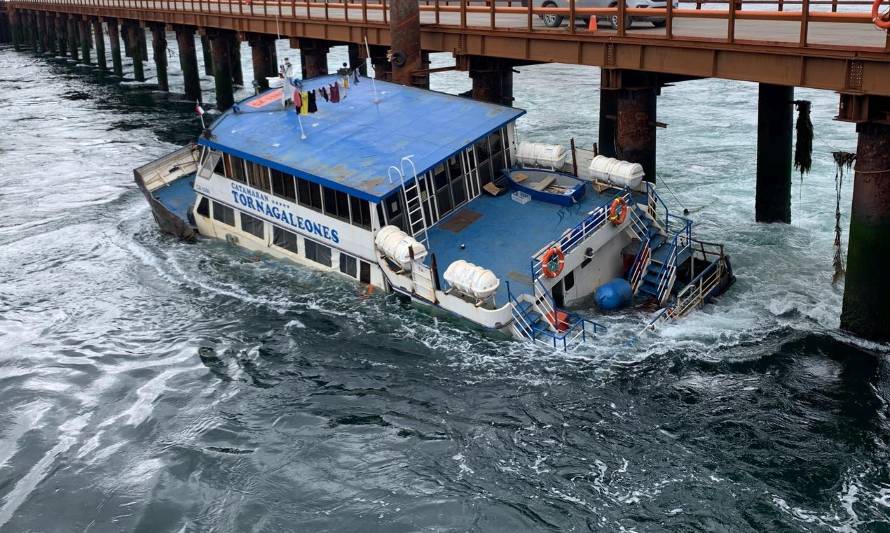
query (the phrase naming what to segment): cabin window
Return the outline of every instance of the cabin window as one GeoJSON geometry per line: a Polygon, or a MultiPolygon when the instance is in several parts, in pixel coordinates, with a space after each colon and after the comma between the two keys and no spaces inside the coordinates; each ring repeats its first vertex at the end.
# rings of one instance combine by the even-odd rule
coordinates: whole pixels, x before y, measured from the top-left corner
{"type": "Polygon", "coordinates": [[[223,154],[218,152],[214,152],[218,157],[216,158],[216,162],[214,167],[213,172],[214,173],[221,176],[225,176],[225,171],[224,166],[225,168],[224,160],[222,156],[223,154]]]}
{"type": "Polygon", "coordinates": [[[452,156],[449,160],[448,170],[452,197],[454,207],[460,206],[467,200],[465,181],[465,177],[459,156],[452,156]]]}
{"type": "Polygon", "coordinates": [[[376,206],[377,215],[378,219],[378,223],[381,227],[387,224],[385,219],[384,214],[383,208],[381,203],[377,203],[376,206]]]}
{"type": "Polygon", "coordinates": [[[350,195],[351,213],[351,218],[352,224],[365,229],[370,230],[371,228],[370,205],[368,201],[360,199],[350,195]]]}
{"type": "Polygon", "coordinates": [[[364,261],[360,261],[360,271],[359,280],[364,283],[369,284],[371,283],[371,277],[370,264],[364,261]]]}
{"type": "Polygon", "coordinates": [[[331,248],[318,243],[309,239],[304,239],[305,257],[310,260],[328,267],[331,267],[331,248]]]}
{"type": "Polygon", "coordinates": [[[264,222],[260,219],[256,218],[245,213],[240,213],[241,229],[244,231],[261,239],[265,238],[264,231],[264,222]]]}
{"type": "Polygon", "coordinates": [[[401,193],[397,191],[384,200],[388,223],[388,224],[396,226],[403,230],[406,230],[406,225],[403,221],[403,211],[401,197],[401,193]]]}
{"type": "Polygon", "coordinates": [[[296,203],[296,190],[293,176],[274,169],[270,169],[271,184],[272,192],[274,195],[292,202],[296,203]]]}
{"type": "Polygon", "coordinates": [[[269,181],[268,169],[260,164],[253,162],[248,162],[247,165],[249,171],[248,180],[251,187],[267,192],[271,192],[269,181]]]}
{"type": "Polygon", "coordinates": [[[203,217],[208,218],[210,217],[210,212],[209,201],[207,197],[202,197],[198,204],[197,209],[197,214],[203,217]]]}
{"type": "Polygon", "coordinates": [[[242,183],[247,183],[246,172],[244,166],[244,161],[238,157],[226,154],[224,159],[225,161],[226,177],[242,183]]]}
{"type": "Polygon", "coordinates": [[[478,160],[484,160],[489,158],[491,153],[489,147],[488,138],[483,138],[475,143],[476,153],[478,160]]]}
{"type": "Polygon", "coordinates": [[[321,212],[322,210],[322,202],[321,189],[320,185],[301,178],[296,178],[297,184],[298,200],[299,204],[314,210],[321,212]]]}
{"type": "Polygon", "coordinates": [[[563,282],[564,290],[567,291],[573,288],[575,283],[574,276],[574,272],[572,271],[565,276],[563,282]]]}
{"type": "Polygon", "coordinates": [[[298,255],[298,250],[297,235],[293,233],[280,228],[276,226],[273,226],[273,245],[291,252],[298,255]]]}
{"type": "Polygon", "coordinates": [[[357,269],[357,260],[353,257],[341,252],[339,255],[340,261],[340,265],[339,267],[341,272],[355,278],[358,276],[357,269]]]}
{"type": "Polygon", "coordinates": [[[350,220],[349,211],[349,195],[341,191],[338,191],[327,187],[323,187],[324,199],[324,213],[328,215],[348,222],[350,220]]]}
{"type": "Polygon", "coordinates": [[[219,173],[222,165],[221,158],[222,153],[210,151],[207,154],[202,163],[198,172],[198,176],[204,179],[210,179],[213,172],[219,173]]]}
{"type": "Polygon", "coordinates": [[[233,227],[235,226],[235,218],[233,209],[218,202],[213,202],[213,218],[218,221],[233,227]]]}

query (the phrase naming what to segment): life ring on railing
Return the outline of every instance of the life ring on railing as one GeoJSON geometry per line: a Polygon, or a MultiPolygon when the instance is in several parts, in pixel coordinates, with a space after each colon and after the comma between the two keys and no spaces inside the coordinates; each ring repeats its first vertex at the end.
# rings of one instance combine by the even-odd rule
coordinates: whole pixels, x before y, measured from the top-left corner
{"type": "Polygon", "coordinates": [[[880,7],[884,0],[874,0],[871,13],[874,24],[879,28],[887,30],[890,30],[890,15],[887,14],[881,15],[880,11],[880,7]]]}
{"type": "Polygon", "coordinates": [[[557,246],[553,246],[547,250],[541,258],[542,270],[545,277],[549,278],[553,278],[559,275],[563,270],[565,263],[565,256],[561,249],[557,246]]]}
{"type": "Polygon", "coordinates": [[[627,202],[621,197],[616,197],[611,203],[608,212],[608,219],[613,225],[618,226],[624,222],[628,213],[628,209],[627,202]]]}

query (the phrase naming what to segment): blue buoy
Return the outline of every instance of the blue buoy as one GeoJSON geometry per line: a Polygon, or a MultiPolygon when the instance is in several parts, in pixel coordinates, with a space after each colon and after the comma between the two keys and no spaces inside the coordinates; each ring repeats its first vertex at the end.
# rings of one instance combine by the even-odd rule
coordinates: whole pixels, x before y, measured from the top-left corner
{"type": "Polygon", "coordinates": [[[622,278],[616,278],[597,288],[595,292],[595,300],[599,308],[607,311],[619,309],[630,303],[632,299],[632,291],[631,286],[628,281],[622,278]]]}

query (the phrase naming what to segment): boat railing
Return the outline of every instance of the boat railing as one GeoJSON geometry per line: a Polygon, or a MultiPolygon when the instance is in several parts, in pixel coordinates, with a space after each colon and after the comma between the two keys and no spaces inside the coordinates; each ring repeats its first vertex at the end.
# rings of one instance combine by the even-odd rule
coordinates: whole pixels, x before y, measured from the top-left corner
{"type": "Polygon", "coordinates": [[[651,235],[646,235],[639,248],[631,268],[631,273],[629,279],[632,290],[632,294],[636,294],[637,289],[649,264],[651,255],[651,235]]]}
{"type": "Polygon", "coordinates": [[[676,264],[678,256],[684,253],[690,248],[691,242],[691,232],[692,222],[686,218],[685,223],[682,228],[675,233],[672,238],[668,255],[663,264],[658,276],[657,289],[657,299],[660,304],[664,303],[667,299],[676,273],[676,264]]]}
{"type": "MultiPolygon", "coordinates": [[[[602,228],[608,220],[608,206],[600,206],[594,210],[575,226],[565,231],[559,240],[552,241],[533,254],[531,261],[531,269],[532,279],[538,279],[543,271],[542,257],[552,246],[558,246],[563,253],[567,255],[573,251],[592,234],[602,228]]],[[[629,206],[632,200],[630,192],[626,192],[620,196],[629,206]]]]}
{"type": "Polygon", "coordinates": [[[677,295],[673,305],[663,308],[649,323],[644,329],[654,329],[659,322],[667,320],[675,320],[687,314],[692,310],[703,305],[707,299],[718,287],[725,272],[725,257],[721,255],[687,284],[677,295]]]}

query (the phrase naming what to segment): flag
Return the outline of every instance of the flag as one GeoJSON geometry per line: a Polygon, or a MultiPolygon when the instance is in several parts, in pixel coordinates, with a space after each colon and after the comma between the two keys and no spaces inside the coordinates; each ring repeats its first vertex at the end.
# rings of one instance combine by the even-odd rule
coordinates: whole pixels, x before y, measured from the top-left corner
{"type": "Polygon", "coordinates": [[[205,111],[201,106],[199,101],[196,101],[196,104],[195,111],[198,116],[203,116],[205,113],[205,111]]]}

